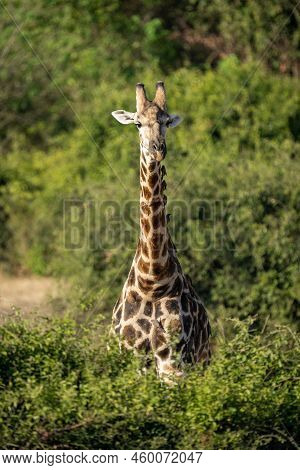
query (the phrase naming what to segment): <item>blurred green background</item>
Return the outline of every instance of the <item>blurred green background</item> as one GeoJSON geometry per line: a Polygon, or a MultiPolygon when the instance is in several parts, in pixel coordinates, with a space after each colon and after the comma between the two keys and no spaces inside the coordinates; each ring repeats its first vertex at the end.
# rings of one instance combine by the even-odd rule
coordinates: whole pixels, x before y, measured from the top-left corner
{"type": "MultiPolygon", "coordinates": [[[[252,434],[259,424],[231,418],[241,409],[240,392],[228,392],[228,403],[222,403],[207,421],[199,410],[199,423],[188,421],[196,436],[198,431],[203,439],[189,441],[186,426],[178,439],[180,415],[169,424],[170,409],[164,410],[164,426],[145,424],[148,447],[191,446],[246,448],[294,448],[296,424],[299,420],[299,383],[290,378],[299,376],[299,350],[289,341],[267,350],[278,366],[269,369],[270,358],[261,353],[251,334],[263,342],[265,333],[273,328],[283,328],[297,336],[300,317],[299,251],[300,205],[300,28],[300,10],[295,1],[192,0],[188,1],[48,0],[0,0],[0,222],[0,262],[2,271],[14,275],[22,273],[48,276],[68,282],[55,298],[54,313],[68,313],[77,325],[101,316],[103,325],[110,321],[112,308],[128,272],[137,238],[136,227],[129,239],[121,236],[128,227],[124,217],[113,228],[118,243],[114,247],[107,235],[107,214],[97,212],[88,237],[100,243],[91,243],[79,250],[67,250],[64,241],[63,202],[71,197],[83,201],[114,201],[118,208],[138,199],[139,148],[136,129],[117,124],[109,114],[116,109],[135,110],[135,82],[145,82],[150,99],[157,79],[166,81],[169,111],[185,118],[177,129],[168,133],[167,177],[170,212],[174,201],[184,201],[192,210],[173,217],[172,232],[175,239],[180,233],[179,258],[209,310],[216,344],[215,374],[200,396],[194,391],[198,379],[190,378],[184,391],[204,403],[218,382],[220,370],[240,368],[249,372],[244,389],[255,390],[252,400],[257,407],[265,377],[276,377],[275,369],[283,364],[287,375],[279,380],[297,387],[292,393],[288,389],[277,404],[279,383],[264,403],[271,402],[260,435],[252,434]],[[258,378],[243,363],[239,349],[247,336],[249,344],[248,364],[264,364],[258,378]],[[249,335],[236,337],[231,318],[246,322],[249,335]],[[174,431],[167,440],[156,438],[165,434],[165,426],[174,431]],[[274,412],[282,417],[273,433],[274,412]],[[223,365],[226,355],[233,357],[231,365],[223,365]],[[233,415],[223,415],[224,409],[232,410],[233,415]],[[217,346],[219,336],[227,345],[217,346]],[[208,212],[203,209],[203,201],[208,204],[208,212]]],[[[76,383],[73,370],[80,370],[85,357],[82,350],[83,358],[56,373],[72,378],[62,387],[72,390],[60,406],[56,401],[61,389],[49,393],[49,403],[61,411],[48,425],[54,429],[79,421],[87,410],[74,410],[76,383]]],[[[24,420],[16,446],[53,445],[37,437],[40,421],[44,403],[38,411],[16,412],[16,422],[24,420]]],[[[113,446],[117,425],[113,419],[108,428],[113,430],[111,440],[98,441],[82,426],[86,434],[73,437],[68,446],[113,446]]],[[[30,355],[21,348],[24,330],[10,325],[13,334],[9,348],[19,352],[21,363],[10,373],[19,375],[30,355]]],[[[12,390],[6,390],[10,381],[3,382],[3,393],[16,397],[30,375],[33,382],[43,380],[35,368],[11,384],[12,390]]],[[[40,367],[44,367],[53,351],[39,355],[36,349],[43,340],[45,325],[33,333],[37,335],[30,350],[40,367]]],[[[138,407],[131,424],[133,433],[116,446],[142,446],[137,423],[138,407]]],[[[155,379],[143,389],[145,378],[141,378],[140,397],[157,392],[155,379]]],[[[82,380],[92,384],[104,366],[95,365],[93,380],[82,371],[82,380]]],[[[4,422],[14,409],[13,400],[1,415],[4,422]]],[[[16,409],[33,398],[29,396],[16,398],[16,409]]],[[[7,424],[3,446],[14,439],[7,424]]],[[[173,402],[175,408],[185,407],[178,393],[173,402]]],[[[134,387],[134,382],[123,380],[124,387],[134,387]]],[[[122,378],[118,376],[115,386],[120,390],[122,378]]],[[[157,403],[149,410],[157,417],[157,403]]],[[[112,384],[115,376],[113,372],[106,381],[112,384]]],[[[194,419],[192,410],[185,408],[187,415],[194,419]]]]}

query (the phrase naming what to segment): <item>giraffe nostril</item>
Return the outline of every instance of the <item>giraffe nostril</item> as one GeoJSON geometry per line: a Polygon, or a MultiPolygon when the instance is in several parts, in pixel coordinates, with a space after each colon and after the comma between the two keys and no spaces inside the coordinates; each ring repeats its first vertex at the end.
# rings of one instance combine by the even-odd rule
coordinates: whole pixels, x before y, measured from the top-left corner
{"type": "Polygon", "coordinates": [[[166,145],[163,141],[162,143],[158,142],[160,143],[152,143],[151,148],[152,151],[161,153],[164,157],[166,153],[166,145]]]}

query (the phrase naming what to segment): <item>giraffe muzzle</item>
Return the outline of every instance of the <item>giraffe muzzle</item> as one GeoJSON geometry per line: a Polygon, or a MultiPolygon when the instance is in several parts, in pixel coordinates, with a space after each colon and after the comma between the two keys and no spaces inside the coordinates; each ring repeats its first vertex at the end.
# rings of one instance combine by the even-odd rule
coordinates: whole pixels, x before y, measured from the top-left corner
{"type": "Polygon", "coordinates": [[[164,159],[167,153],[167,148],[165,142],[158,144],[152,144],[151,149],[154,155],[154,158],[158,161],[160,161],[164,159]]]}

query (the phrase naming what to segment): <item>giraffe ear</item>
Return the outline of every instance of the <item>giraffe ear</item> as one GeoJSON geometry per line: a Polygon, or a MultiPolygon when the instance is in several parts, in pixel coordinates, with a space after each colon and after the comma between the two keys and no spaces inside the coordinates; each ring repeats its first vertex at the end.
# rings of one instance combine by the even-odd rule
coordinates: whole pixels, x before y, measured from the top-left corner
{"type": "Polygon", "coordinates": [[[182,119],[180,116],[176,115],[171,115],[169,116],[168,127],[175,127],[181,123],[182,119]]]}
{"type": "Polygon", "coordinates": [[[122,124],[129,124],[134,123],[135,113],[128,112],[124,110],[116,110],[111,113],[114,118],[119,122],[122,124]]]}

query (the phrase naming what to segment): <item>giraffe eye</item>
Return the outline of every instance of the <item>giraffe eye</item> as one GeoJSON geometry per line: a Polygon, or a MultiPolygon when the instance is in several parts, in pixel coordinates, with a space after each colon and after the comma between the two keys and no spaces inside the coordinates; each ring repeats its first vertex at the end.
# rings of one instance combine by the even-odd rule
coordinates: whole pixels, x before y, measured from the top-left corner
{"type": "Polygon", "coordinates": [[[137,122],[136,125],[137,128],[141,128],[142,124],[139,122],[137,122]]]}

